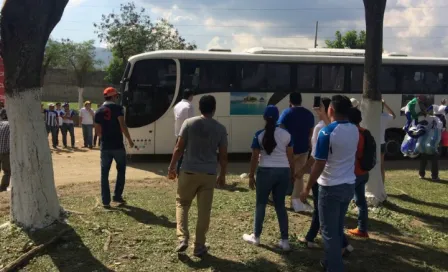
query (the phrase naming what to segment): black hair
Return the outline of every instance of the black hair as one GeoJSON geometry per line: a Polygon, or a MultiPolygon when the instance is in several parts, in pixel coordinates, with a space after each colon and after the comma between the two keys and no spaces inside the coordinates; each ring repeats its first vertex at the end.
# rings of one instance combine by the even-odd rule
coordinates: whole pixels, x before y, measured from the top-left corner
{"type": "Polygon", "coordinates": [[[264,149],[268,155],[271,155],[277,145],[275,138],[276,122],[276,120],[272,118],[265,118],[266,123],[265,126],[265,132],[263,136],[262,143],[264,149]]]}
{"type": "Polygon", "coordinates": [[[362,116],[361,112],[358,108],[352,107],[349,111],[348,118],[350,122],[356,125],[358,125],[360,124],[362,120],[362,116]]]}
{"type": "Polygon", "coordinates": [[[105,97],[105,101],[111,101],[113,97],[111,96],[107,96],[109,97],[105,97]]]}
{"type": "Polygon", "coordinates": [[[213,114],[213,113],[216,109],[216,100],[214,96],[210,95],[204,95],[206,96],[202,96],[199,102],[199,107],[201,114],[206,115],[208,115],[213,114]]]}
{"type": "Polygon", "coordinates": [[[329,108],[331,101],[331,99],[327,97],[324,97],[321,99],[323,106],[324,104],[325,112],[328,112],[328,108],[329,108]]]}
{"type": "Polygon", "coordinates": [[[332,108],[335,110],[335,114],[341,117],[347,117],[351,108],[352,108],[352,104],[350,100],[347,96],[339,95],[334,95],[333,97],[332,95],[331,104],[332,108]]]}
{"type": "Polygon", "coordinates": [[[194,93],[193,91],[189,89],[185,89],[183,92],[183,94],[182,98],[184,99],[188,99],[195,94],[194,93]]]}
{"type": "Polygon", "coordinates": [[[1,120],[5,121],[9,120],[8,119],[7,113],[5,109],[2,109],[0,112],[0,116],[1,120]]]}
{"type": "Polygon", "coordinates": [[[292,92],[289,97],[290,99],[290,103],[295,106],[298,106],[302,104],[302,98],[301,93],[297,92],[292,92]]]}

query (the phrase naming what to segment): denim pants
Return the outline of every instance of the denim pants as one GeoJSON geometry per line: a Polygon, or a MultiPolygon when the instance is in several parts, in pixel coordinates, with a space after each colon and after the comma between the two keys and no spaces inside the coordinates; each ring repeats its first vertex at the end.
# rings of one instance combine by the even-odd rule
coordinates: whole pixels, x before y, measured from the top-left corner
{"type": "Polygon", "coordinates": [[[368,181],[369,177],[369,173],[366,173],[366,174],[359,176],[356,177],[355,190],[354,199],[356,204],[358,208],[358,229],[362,232],[367,232],[368,213],[367,200],[366,202],[365,192],[365,188],[366,184],[368,181]]]}
{"type": "MultiPolygon", "coordinates": [[[[319,186],[317,182],[312,188],[314,210],[312,215],[312,219],[309,231],[305,237],[306,241],[310,242],[314,242],[314,240],[316,237],[320,229],[319,208],[319,186]]],[[[344,235],[342,240],[342,244],[341,248],[345,248],[349,245],[348,240],[345,234],[344,235]]]]}
{"type": "Polygon", "coordinates": [[[58,145],[58,141],[57,136],[59,128],[58,126],[52,126],[46,125],[47,137],[51,132],[52,142],[53,147],[56,147],[58,145]]]}
{"type": "Polygon", "coordinates": [[[256,237],[260,237],[262,231],[266,208],[271,191],[273,195],[274,204],[280,229],[281,239],[288,240],[288,218],[285,203],[286,192],[290,182],[290,168],[278,168],[260,167],[257,169],[256,180],[256,206],[254,228],[254,233],[256,237]]]}
{"type": "Polygon", "coordinates": [[[83,123],[82,128],[84,143],[84,147],[92,147],[93,145],[93,125],[84,125],[83,123]]]}
{"type": "Polygon", "coordinates": [[[74,124],[70,124],[64,123],[63,124],[61,128],[62,135],[62,139],[64,147],[68,146],[67,145],[67,131],[70,135],[71,141],[71,146],[74,147],[75,145],[74,127],[74,124]]]}
{"type": "Polygon", "coordinates": [[[111,198],[110,194],[109,177],[109,172],[114,159],[116,163],[117,175],[115,188],[113,200],[121,200],[123,192],[125,183],[126,161],[126,153],[125,149],[116,149],[114,150],[101,150],[101,187],[102,201],[104,205],[110,204],[111,198]]]}
{"type": "Polygon", "coordinates": [[[343,272],[344,268],[341,251],[341,246],[344,240],[344,222],[346,213],[350,202],[353,197],[355,188],[355,184],[340,184],[342,185],[330,186],[319,186],[319,216],[321,227],[322,237],[324,242],[325,256],[325,262],[328,272],[343,272]]]}

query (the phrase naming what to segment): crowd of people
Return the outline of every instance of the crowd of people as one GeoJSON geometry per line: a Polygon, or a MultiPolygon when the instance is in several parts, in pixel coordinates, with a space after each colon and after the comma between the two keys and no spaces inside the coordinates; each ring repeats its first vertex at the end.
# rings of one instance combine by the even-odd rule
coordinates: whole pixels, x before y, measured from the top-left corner
{"type": "MultiPolygon", "coordinates": [[[[344,221],[349,204],[353,199],[358,209],[358,227],[346,231],[350,235],[368,239],[368,210],[365,195],[365,187],[369,179],[369,171],[376,165],[376,143],[371,133],[366,129],[361,127],[362,116],[358,101],[342,95],[336,95],[330,98],[321,98],[321,106],[314,108],[320,121],[315,125],[313,114],[302,106],[302,98],[300,93],[295,92],[290,94],[290,107],[280,114],[277,107],[272,105],[267,106],[264,113],[265,127],[255,133],[252,142],[252,153],[249,176],[249,188],[256,190],[256,201],[253,233],[243,235],[243,240],[252,245],[260,245],[266,207],[270,201],[270,194],[277,215],[280,232],[279,248],[286,251],[291,250],[289,242],[288,216],[285,205],[286,195],[291,194],[291,207],[295,206],[295,202],[305,203],[312,190],[314,208],[310,228],[306,235],[299,240],[309,248],[319,247],[315,239],[320,231],[324,244],[325,256],[321,262],[326,271],[344,271],[343,258],[354,250],[344,232],[344,221]],[[308,181],[304,182],[303,177],[305,173],[310,173],[308,181]]],[[[195,117],[192,105],[193,93],[189,90],[185,90],[183,100],[174,107],[176,144],[168,170],[168,178],[173,179],[178,178],[176,205],[177,233],[180,242],[175,251],[183,252],[189,247],[188,214],[193,199],[197,197],[198,216],[194,246],[194,255],[200,257],[208,251],[205,244],[206,236],[210,221],[214,187],[224,185],[227,166],[227,135],[225,127],[213,118],[216,108],[216,99],[209,94],[200,98],[199,105],[201,115],[195,117]],[[215,156],[218,147],[219,157],[215,156]]],[[[383,183],[385,179],[384,171],[385,135],[388,121],[396,118],[395,112],[383,101],[383,111],[381,115],[381,168],[383,183]]]]}
{"type": "Polygon", "coordinates": [[[82,128],[84,144],[83,145],[84,148],[93,148],[96,144],[98,139],[98,147],[100,144],[100,140],[98,136],[93,134],[95,112],[92,108],[92,104],[90,101],[86,101],[83,108],[80,109],[79,114],[74,110],[70,108],[70,104],[66,103],[62,104],[59,102],[55,104],[51,103],[48,105],[48,109],[44,109],[44,105],[42,103],[41,107],[46,127],[47,135],[51,135],[52,146],[56,149],[59,145],[59,132],[62,136],[62,143],[64,148],[68,148],[67,136],[70,135],[70,144],[71,148],[76,148],[75,143],[75,135],[74,131],[75,123],[75,119],[78,118],[78,124],[82,128]]]}

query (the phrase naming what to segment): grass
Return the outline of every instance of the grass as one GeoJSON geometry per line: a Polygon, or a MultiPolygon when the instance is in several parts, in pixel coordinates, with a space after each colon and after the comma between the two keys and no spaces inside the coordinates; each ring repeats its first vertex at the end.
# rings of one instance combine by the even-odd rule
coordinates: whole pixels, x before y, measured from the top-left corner
{"type": "MultiPolygon", "coordinates": [[[[79,109],[78,102],[69,102],[70,108],[70,109],[74,110],[79,111],[80,107],[79,109]]],[[[44,103],[44,108],[47,109],[49,104],[54,103],[52,104],[56,104],[58,102],[53,102],[45,101],[47,102],[42,102],[43,105],[44,103]]],[[[92,109],[95,110],[98,108],[98,105],[94,103],[92,103],[92,109]]],[[[62,104],[66,102],[61,102],[61,104],[62,104]]]]}
{"type": "MultiPolygon", "coordinates": [[[[85,215],[70,215],[67,219],[71,232],[64,236],[63,240],[30,262],[26,267],[26,271],[304,271],[321,271],[318,262],[324,253],[320,250],[308,250],[297,242],[297,238],[305,234],[309,226],[311,216],[289,213],[291,239],[294,250],[288,254],[279,253],[274,247],[279,234],[275,213],[272,207],[268,207],[262,238],[263,247],[253,247],[242,242],[241,235],[252,231],[255,195],[239,177],[234,176],[227,179],[229,186],[224,190],[216,191],[208,240],[211,246],[210,255],[201,260],[193,257],[190,249],[187,255],[178,255],[172,252],[176,244],[175,217],[175,184],[164,179],[127,182],[126,194],[130,205],[107,212],[98,207],[98,184],[78,184],[59,188],[60,199],[64,208],[85,213],[85,215]],[[114,233],[108,250],[103,249],[108,236],[106,230],[114,233]]],[[[418,179],[416,173],[407,171],[389,171],[387,182],[388,201],[382,207],[371,210],[369,223],[371,240],[349,239],[356,251],[346,260],[347,271],[448,271],[448,181],[432,182],[418,179]]],[[[5,264],[15,259],[26,251],[30,243],[39,244],[49,239],[60,228],[64,228],[68,225],[58,225],[50,229],[27,234],[16,228],[0,231],[0,264],[5,264]]],[[[190,214],[190,231],[194,232],[197,207],[193,204],[190,214]]],[[[345,226],[352,227],[356,226],[355,212],[351,211],[345,226]]],[[[8,219],[6,214],[0,212],[0,224],[8,219]]],[[[448,171],[442,171],[440,176],[448,176],[448,171]]]]}

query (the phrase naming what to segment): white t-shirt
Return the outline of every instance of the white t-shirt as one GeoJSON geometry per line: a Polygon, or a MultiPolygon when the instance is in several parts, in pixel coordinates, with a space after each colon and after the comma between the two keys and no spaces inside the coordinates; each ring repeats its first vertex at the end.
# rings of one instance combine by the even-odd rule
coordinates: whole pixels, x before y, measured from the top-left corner
{"type": "Polygon", "coordinates": [[[269,156],[264,149],[262,144],[265,131],[264,129],[257,132],[256,133],[253,139],[251,147],[253,149],[260,149],[259,167],[287,168],[290,167],[286,151],[288,147],[292,146],[291,136],[287,130],[277,127],[274,133],[274,137],[277,144],[272,153],[269,156]]]}
{"type": "MultiPolygon", "coordinates": [[[[74,117],[75,116],[75,112],[73,110],[69,110],[67,113],[65,110],[62,112],[62,116],[74,117]]],[[[69,119],[63,119],[63,123],[66,124],[73,124],[74,122],[73,120],[69,119]]]]}
{"type": "Polygon", "coordinates": [[[177,138],[180,134],[180,130],[184,121],[189,118],[194,117],[194,110],[193,106],[189,100],[183,99],[174,107],[175,127],[175,135],[177,138]]]}
{"type": "Polygon", "coordinates": [[[381,134],[381,144],[385,144],[386,143],[385,138],[385,132],[387,128],[388,122],[394,119],[393,116],[393,115],[386,113],[382,113],[381,116],[380,124],[381,134]]]}
{"type": "Polygon", "coordinates": [[[324,170],[318,179],[318,184],[322,186],[335,186],[343,184],[354,184],[356,177],[354,172],[357,147],[359,139],[359,132],[357,127],[347,121],[335,121],[320,130],[318,137],[314,158],[317,160],[325,160],[326,162],[324,170]]]}
{"type": "MultiPolygon", "coordinates": [[[[86,108],[82,108],[79,113],[81,118],[82,118],[82,124],[85,125],[93,125],[93,117],[91,113],[86,108]]],[[[92,110],[91,110],[92,112],[94,111],[92,110]]]]}
{"type": "Polygon", "coordinates": [[[318,135],[322,128],[324,128],[326,126],[324,121],[322,120],[320,121],[319,121],[317,125],[314,127],[313,134],[311,139],[312,151],[311,155],[314,157],[315,155],[315,151],[318,138],[318,135]]]}
{"type": "Polygon", "coordinates": [[[61,109],[57,110],[59,109],[54,110],[58,113],[58,122],[59,126],[62,126],[63,120],[63,118],[61,117],[64,111],[61,109]]]}
{"type": "Polygon", "coordinates": [[[445,105],[433,105],[433,108],[434,114],[438,114],[445,115],[447,112],[446,108],[448,107],[445,105]]]}

